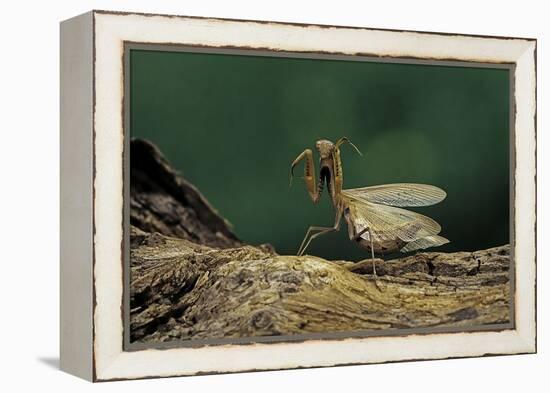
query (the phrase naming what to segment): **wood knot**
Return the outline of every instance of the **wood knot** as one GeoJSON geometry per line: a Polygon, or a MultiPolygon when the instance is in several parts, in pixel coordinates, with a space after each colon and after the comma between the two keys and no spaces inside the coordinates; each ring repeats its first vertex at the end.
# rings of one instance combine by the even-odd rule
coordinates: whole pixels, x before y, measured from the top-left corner
{"type": "Polygon", "coordinates": [[[156,246],[165,244],[166,242],[165,238],[160,234],[156,232],[150,235],[145,237],[143,240],[142,244],[148,246],[156,246]]]}
{"type": "Polygon", "coordinates": [[[452,318],[453,318],[454,321],[471,320],[472,320],[478,317],[479,313],[476,309],[471,307],[467,307],[456,311],[447,315],[452,318]]]}
{"type": "Polygon", "coordinates": [[[252,316],[250,320],[250,324],[255,328],[260,329],[266,329],[270,327],[272,325],[273,321],[272,316],[270,312],[265,310],[261,310],[252,315],[252,316]]]}

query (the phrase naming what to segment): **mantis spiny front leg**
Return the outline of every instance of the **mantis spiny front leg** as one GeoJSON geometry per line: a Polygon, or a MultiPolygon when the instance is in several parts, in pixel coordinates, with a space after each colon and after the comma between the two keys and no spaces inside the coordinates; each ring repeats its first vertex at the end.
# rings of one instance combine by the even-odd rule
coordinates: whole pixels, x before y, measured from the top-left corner
{"type": "Polygon", "coordinates": [[[290,177],[290,184],[292,183],[293,173],[294,168],[300,161],[305,159],[304,170],[304,179],[306,186],[306,188],[312,201],[316,204],[319,200],[323,185],[322,180],[319,184],[319,188],[316,187],[315,174],[315,170],[313,158],[313,154],[311,149],[306,149],[294,160],[291,166],[290,177]]]}

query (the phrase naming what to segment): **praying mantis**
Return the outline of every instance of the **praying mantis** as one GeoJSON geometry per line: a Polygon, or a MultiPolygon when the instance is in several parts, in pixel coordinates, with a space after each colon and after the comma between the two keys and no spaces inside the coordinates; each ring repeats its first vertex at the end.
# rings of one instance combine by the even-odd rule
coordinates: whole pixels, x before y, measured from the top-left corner
{"type": "Polygon", "coordinates": [[[343,189],[343,169],[340,154],[340,147],[346,142],[362,155],[359,150],[348,138],[344,137],[334,143],[328,140],[318,140],[315,145],[320,157],[319,166],[319,182],[316,186],[313,152],[310,148],[305,150],[291,163],[290,182],[292,182],[294,168],[304,159],[304,180],[307,191],[313,203],[319,202],[325,183],[328,190],[335,213],[334,225],[330,227],[310,225],[296,255],[301,256],[313,240],[323,235],[339,230],[342,217],[346,221],[349,239],[362,248],[370,251],[373,264],[373,272],[376,277],[374,258],[375,254],[386,254],[398,251],[407,252],[446,244],[450,240],[438,235],[442,227],[434,220],[421,214],[401,208],[427,206],[439,203],[446,197],[445,191],[432,185],[408,183],[390,184],[351,189],[343,189]]]}

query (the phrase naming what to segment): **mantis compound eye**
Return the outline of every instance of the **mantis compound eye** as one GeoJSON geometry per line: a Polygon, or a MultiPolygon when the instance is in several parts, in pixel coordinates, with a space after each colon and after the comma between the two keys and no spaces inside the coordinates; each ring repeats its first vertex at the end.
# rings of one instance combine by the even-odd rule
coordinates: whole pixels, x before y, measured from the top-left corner
{"type": "Polygon", "coordinates": [[[326,140],[320,140],[316,142],[316,147],[320,154],[321,158],[327,158],[332,154],[335,145],[330,141],[326,140]]]}

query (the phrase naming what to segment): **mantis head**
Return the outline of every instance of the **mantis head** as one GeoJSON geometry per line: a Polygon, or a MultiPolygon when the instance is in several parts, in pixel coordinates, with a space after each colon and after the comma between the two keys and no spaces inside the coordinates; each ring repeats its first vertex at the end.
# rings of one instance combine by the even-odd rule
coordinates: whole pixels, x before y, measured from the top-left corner
{"type": "Polygon", "coordinates": [[[316,142],[315,146],[319,153],[321,159],[325,159],[330,158],[332,154],[335,148],[335,147],[334,143],[328,140],[320,140],[316,142]]]}
{"type": "MultiPolygon", "coordinates": [[[[325,160],[331,158],[335,152],[338,152],[339,147],[344,143],[349,143],[362,157],[362,154],[356,146],[348,139],[348,138],[344,137],[339,139],[336,143],[334,143],[328,140],[320,140],[316,142],[315,146],[319,153],[321,160],[325,160]]],[[[294,161],[291,166],[290,175],[290,184],[292,183],[293,173],[294,168],[301,160],[305,159],[306,161],[305,172],[306,170],[306,176],[310,176],[314,171],[312,151],[309,149],[307,149],[299,155],[294,161]]]]}
{"type": "Polygon", "coordinates": [[[320,140],[316,142],[316,147],[320,155],[321,159],[325,159],[331,156],[335,149],[339,149],[339,148],[343,143],[347,143],[351,145],[357,152],[359,154],[362,156],[362,154],[358,148],[346,137],[342,137],[335,143],[328,140],[320,140]]]}

